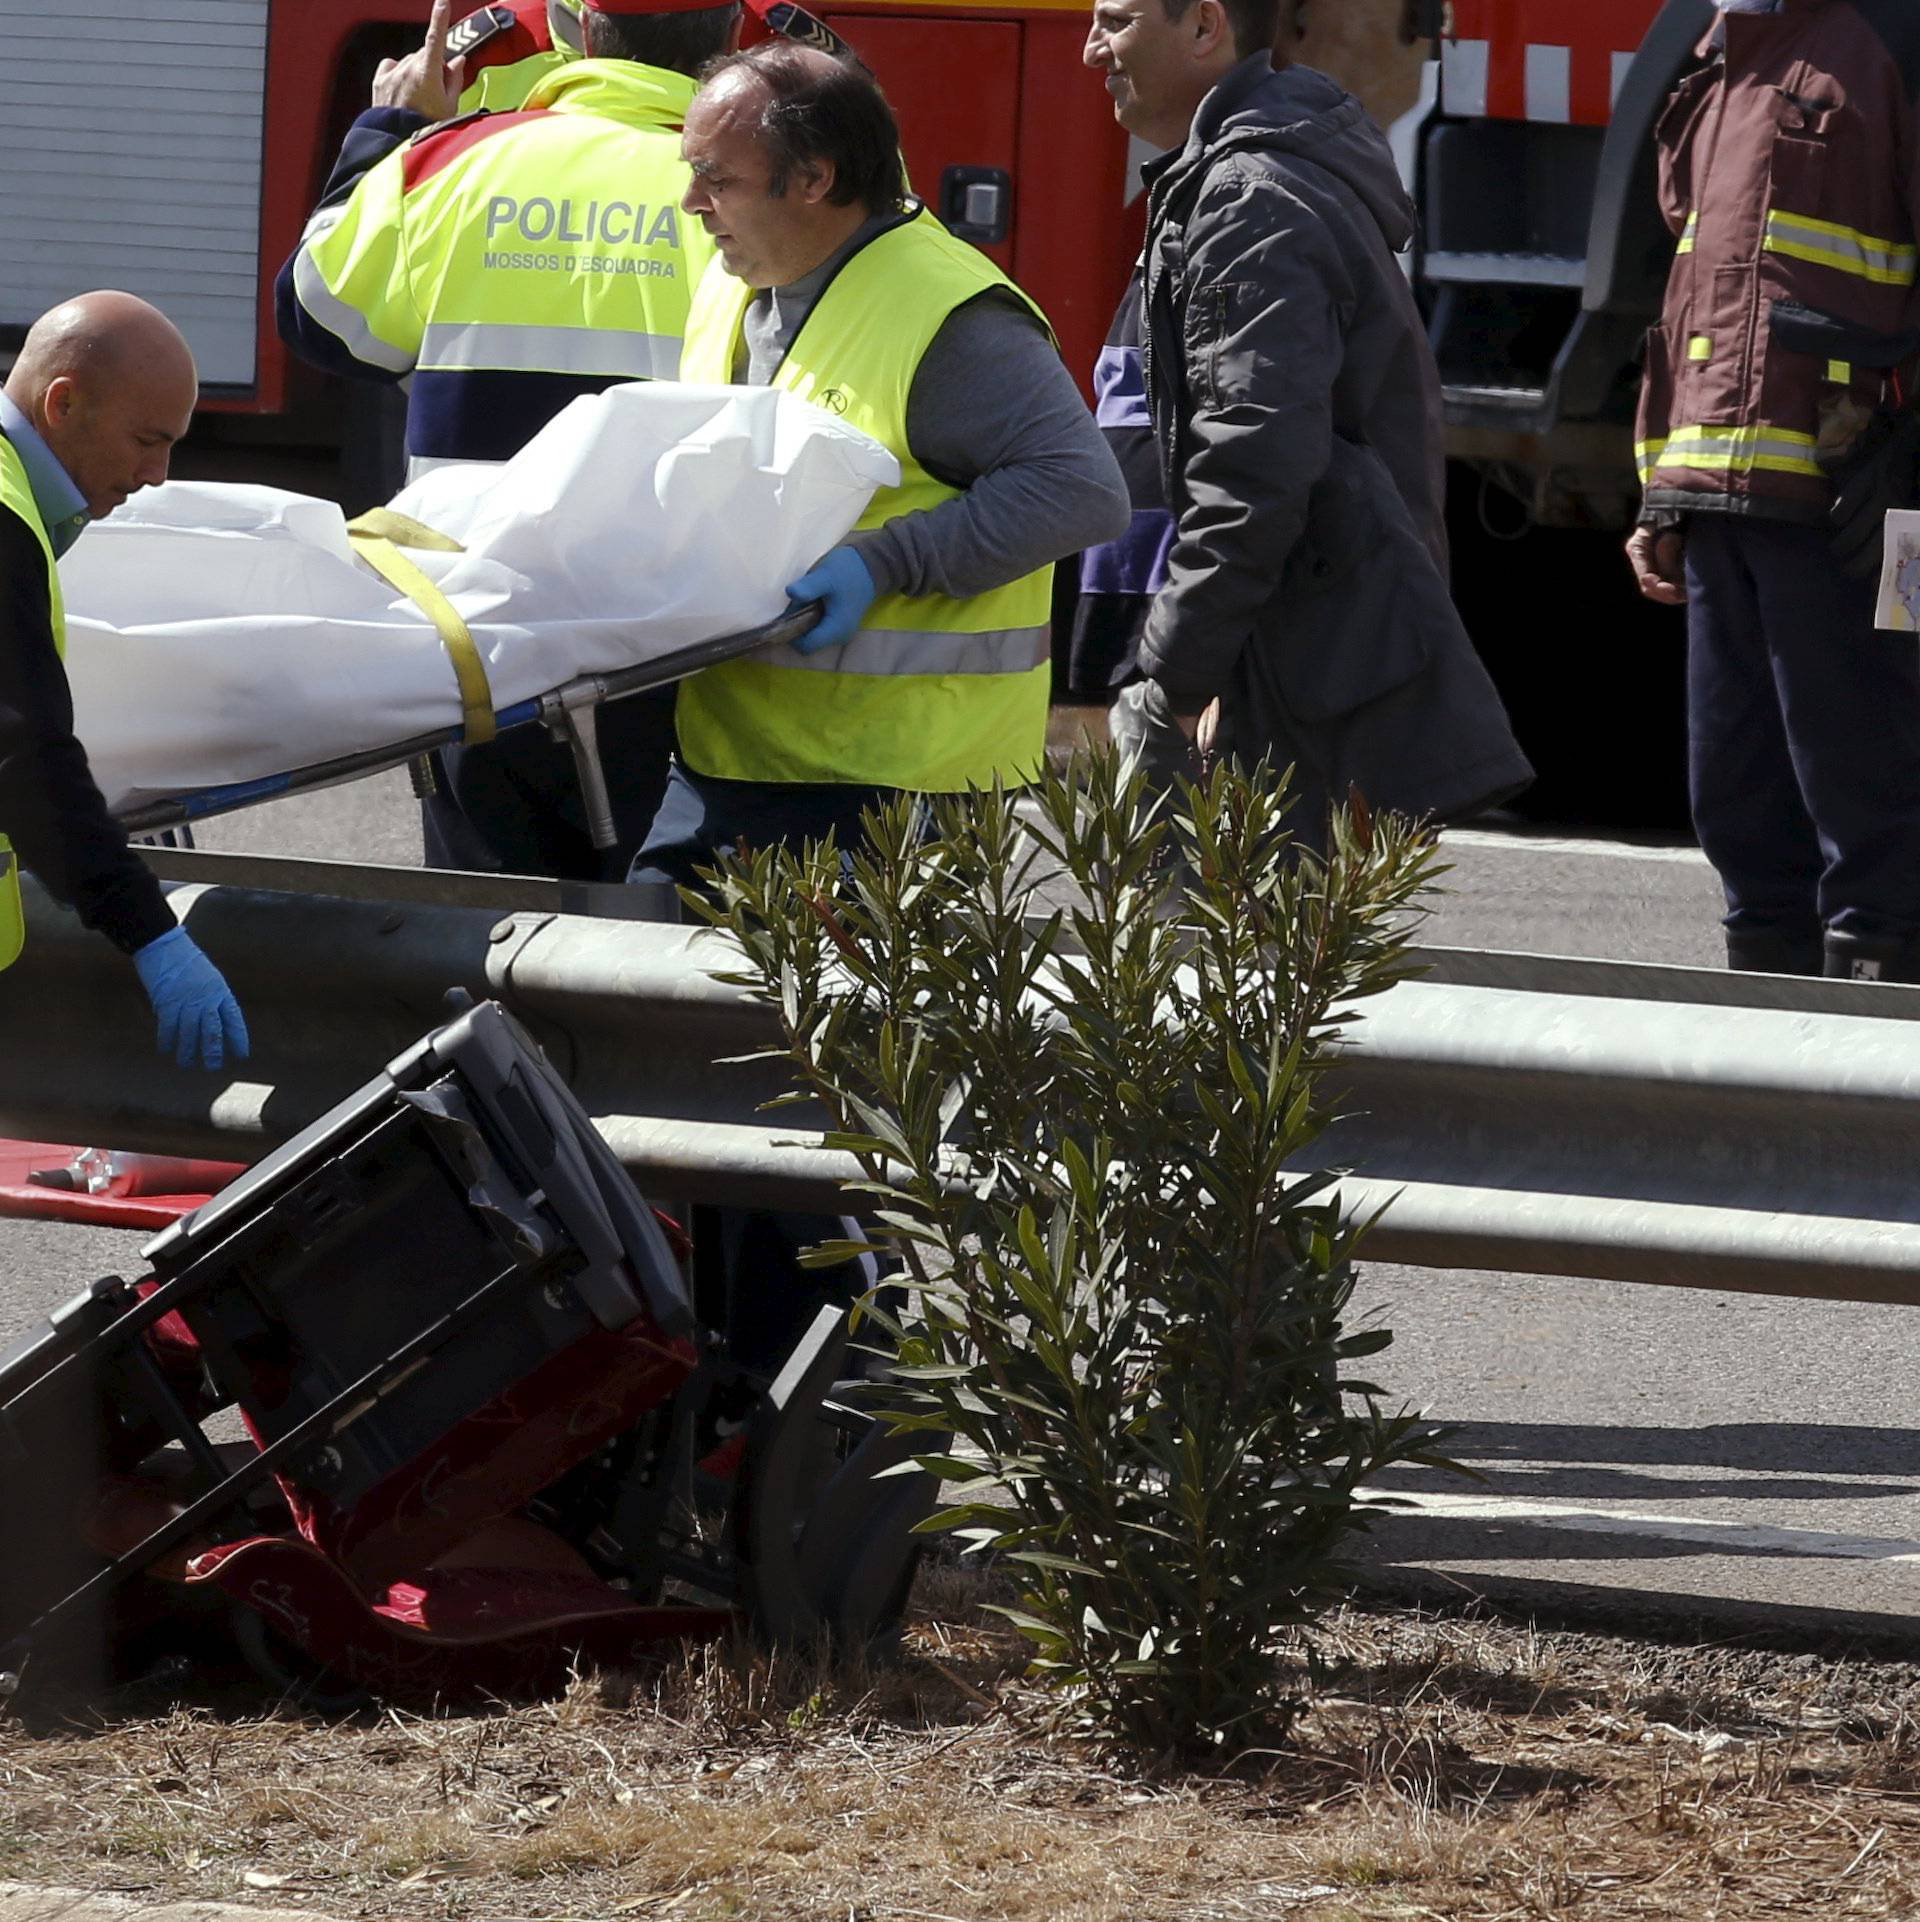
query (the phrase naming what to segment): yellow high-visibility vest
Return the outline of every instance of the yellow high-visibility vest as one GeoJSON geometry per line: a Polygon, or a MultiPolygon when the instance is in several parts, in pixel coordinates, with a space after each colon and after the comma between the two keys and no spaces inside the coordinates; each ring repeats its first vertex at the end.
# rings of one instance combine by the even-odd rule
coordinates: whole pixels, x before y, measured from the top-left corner
{"type": "Polygon", "coordinates": [[[292,265],[293,292],[304,320],[365,367],[410,379],[409,446],[415,473],[435,459],[502,458],[474,443],[475,432],[503,415],[530,422],[520,441],[552,416],[554,377],[570,377],[576,390],[620,380],[675,378],[692,290],[714,250],[701,224],[678,207],[690,176],[679,156],[679,127],[695,90],[692,78],[620,59],[559,64],[536,88],[524,113],[483,117],[431,130],[372,167],[345,201],[316,211],[292,265]]]}
{"type": "MultiPolygon", "coordinates": [[[[957,792],[1001,778],[1015,785],[1035,778],[1043,762],[1050,686],[1050,565],[973,597],[881,595],[849,642],[806,657],[785,645],[701,671],[681,684],[676,716],[681,755],[698,774],[757,782],[877,785],[923,792],[957,792]]],[[[942,324],[954,310],[991,289],[1006,289],[1033,306],[993,264],[922,210],[879,235],[842,266],[807,317],[772,381],[880,440],[901,462],[901,484],[878,492],[857,525],[863,530],[958,497],[915,460],[907,442],[907,411],[914,375],[942,324]]],[[[696,289],[682,360],[682,380],[732,383],[751,289],[715,262],[696,289]]]]}
{"type": "Polygon", "coordinates": [[[575,57],[571,53],[555,50],[541,50],[520,59],[482,68],[478,78],[460,94],[456,110],[461,116],[482,110],[499,113],[519,111],[536,85],[575,57]]]}
{"type": "MultiPolygon", "coordinates": [[[[0,510],[16,514],[33,532],[45,558],[53,635],[57,650],[64,659],[66,636],[63,595],[50,538],[34,497],[24,463],[10,442],[0,435],[0,510]]],[[[0,934],[0,970],[16,961],[24,944],[25,925],[17,859],[5,834],[0,832],[0,934]]]]}

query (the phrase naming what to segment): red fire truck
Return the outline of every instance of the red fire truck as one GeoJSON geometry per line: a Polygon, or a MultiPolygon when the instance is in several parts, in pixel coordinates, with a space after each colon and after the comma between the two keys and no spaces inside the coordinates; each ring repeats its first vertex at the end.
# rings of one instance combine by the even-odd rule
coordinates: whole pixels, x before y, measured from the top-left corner
{"type": "MultiPolygon", "coordinates": [[[[0,355],[43,308],[81,287],[113,283],[146,295],[183,323],[201,360],[208,411],[227,420],[258,418],[274,440],[337,432],[337,397],[284,352],[273,330],[272,278],[293,247],[380,58],[417,47],[431,0],[63,0],[61,7],[9,10],[0,125],[0,355]],[[118,81],[106,87],[74,48],[110,48],[118,81]]],[[[1055,323],[1070,365],[1089,372],[1141,236],[1140,151],[1114,123],[1106,90],[1080,64],[1087,0],[813,1],[878,74],[901,116],[911,177],[940,214],[1032,290],[1055,323]]],[[[1380,64],[1379,41],[1417,74],[1418,57],[1397,38],[1404,0],[1317,0],[1329,13],[1324,27],[1310,21],[1304,52],[1335,69],[1380,64]]],[[[1397,78],[1395,108],[1416,89],[1397,78]]]]}
{"type": "MultiPolygon", "coordinates": [[[[110,283],[147,295],[181,322],[200,357],[208,413],[261,419],[274,440],[327,439],[339,410],[325,387],[285,353],[274,332],[270,287],[315,201],[348,122],[365,102],[378,59],[417,47],[430,0],[76,0],[10,16],[0,131],[0,262],[0,350],[11,349],[36,313],[79,288],[110,283]],[[74,49],[111,48],[118,80],[109,87],[74,49]]],[[[1086,17],[1081,0],[923,7],[900,0],[852,0],[819,10],[879,73],[901,115],[911,176],[945,219],[1034,291],[1055,322],[1072,365],[1090,369],[1140,237],[1138,182],[1103,88],[1078,64],[1086,17]]]]}
{"type": "MultiPolygon", "coordinates": [[[[1653,214],[1649,169],[1651,120],[1708,13],[1704,0],[1306,0],[1301,53],[1362,92],[1386,119],[1412,104],[1418,57],[1406,37],[1423,30],[1440,41],[1438,104],[1416,141],[1411,120],[1400,129],[1425,218],[1416,266],[1448,388],[1456,453],[1508,486],[1544,521],[1619,524],[1631,494],[1623,421],[1636,340],[1656,304],[1667,241],[1653,214]]],[[[415,46],[429,0],[75,0],[10,19],[0,163],[11,189],[0,203],[0,349],[45,305],[85,284],[128,284],[182,319],[203,362],[210,411],[273,421],[276,439],[327,431],[336,413],[276,341],[268,296],[380,57],[415,46]],[[74,47],[110,47],[124,84],[98,86],[74,47]]],[[[900,112],[913,177],[943,215],[1022,280],[1054,318],[1071,365],[1089,369],[1140,234],[1139,154],[1112,121],[1107,95],[1080,66],[1084,0],[834,1],[822,9],[881,76],[900,112]]]]}

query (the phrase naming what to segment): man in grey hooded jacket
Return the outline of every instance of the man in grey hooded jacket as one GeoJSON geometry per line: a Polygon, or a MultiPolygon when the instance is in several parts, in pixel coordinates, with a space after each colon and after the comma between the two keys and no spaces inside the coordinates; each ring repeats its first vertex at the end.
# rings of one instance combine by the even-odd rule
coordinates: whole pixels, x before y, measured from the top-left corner
{"type": "Polygon", "coordinates": [[[1296,769],[1299,831],[1317,841],[1327,806],[1357,788],[1373,806],[1456,819],[1517,792],[1532,774],[1448,594],[1439,384],[1420,318],[1395,255],[1412,236],[1413,214],[1384,139],[1358,102],[1317,71],[1272,63],[1276,0],[1096,0],[1084,59],[1104,76],[1120,123],[1167,154],[1150,163],[1144,330],[1148,398],[1177,535],[1140,651],[1144,680],[1123,692],[1114,710],[1114,735],[1164,771],[1184,759],[1187,741],[1296,769]]]}

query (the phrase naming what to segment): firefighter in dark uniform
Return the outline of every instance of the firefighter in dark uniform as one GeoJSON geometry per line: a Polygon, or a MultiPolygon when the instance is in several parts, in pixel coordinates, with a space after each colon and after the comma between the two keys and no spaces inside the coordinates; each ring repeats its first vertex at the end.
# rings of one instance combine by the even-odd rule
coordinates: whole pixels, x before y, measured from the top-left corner
{"type": "Polygon", "coordinates": [[[1658,126],[1660,194],[1677,246],[1660,324],[1649,334],[1637,440],[1645,507],[1627,549],[1644,595],[1688,608],[1689,776],[1695,829],[1724,886],[1729,965],[1778,972],[1920,982],[1920,655],[1913,638],[1875,631],[1876,586],[1885,508],[1913,504],[1920,430],[1911,408],[1919,270],[1920,18],[1908,0],[1716,0],[1721,13],[1658,126]]]}

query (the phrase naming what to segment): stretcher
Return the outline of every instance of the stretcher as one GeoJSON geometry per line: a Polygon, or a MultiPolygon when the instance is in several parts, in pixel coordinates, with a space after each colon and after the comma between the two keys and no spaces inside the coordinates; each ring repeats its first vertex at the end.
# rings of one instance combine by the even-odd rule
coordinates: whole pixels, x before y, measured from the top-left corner
{"type": "MultiPolygon", "coordinates": [[[[604,852],[617,846],[618,836],[598,744],[597,713],[603,704],[665,686],[710,665],[788,642],[811,629],[820,616],[820,603],[806,603],[758,627],[691,644],[638,666],[578,678],[561,687],[495,713],[488,738],[523,727],[541,726],[570,748],[593,846],[604,852]]],[[[474,740],[472,729],[464,722],[261,778],[222,784],[124,807],[117,816],[130,834],[161,834],[255,805],[342,784],[418,763],[436,750],[474,740]]]]}
{"type": "Polygon", "coordinates": [[[637,382],[573,402],[506,464],[448,466],[425,473],[385,508],[350,525],[333,503],[266,488],[185,482],[145,491],[89,532],[62,561],[77,730],[107,802],[132,831],[149,832],[405,764],[437,746],[485,741],[504,728],[544,725],[572,744],[598,834],[611,836],[594,743],[597,707],[753,650],[781,648],[817,616],[790,604],[783,587],[844,538],[899,465],[883,447],[830,414],[779,390],[637,382]]]}
{"type": "MultiPolygon", "coordinates": [[[[912,1449],[879,1425],[829,1417],[847,1346],[845,1312],[824,1308],[771,1382],[752,1380],[740,1459],[721,1469],[700,1420],[718,1392],[744,1386],[696,1315],[674,1245],[532,1042],[489,1002],[426,1037],[342,1105],[168,1229],[144,1251],[151,1273],[98,1283],[0,1360],[0,1695],[23,1677],[118,1675],[195,1624],[269,1682],[424,1694],[551,1685],[580,1657],[620,1666],[658,1644],[747,1622],[773,1637],[868,1640],[897,1622],[931,1485],[899,1474],[912,1449]],[[716,1523],[694,1497],[718,1479],[716,1523]],[[247,1439],[219,1438],[237,1412],[247,1439]]],[[[157,488],[105,522],[64,563],[78,729],[108,799],[129,827],[148,832],[397,766],[434,747],[543,723],[570,740],[602,844],[613,834],[594,744],[597,706],[804,631],[818,611],[788,607],[783,584],[842,538],[898,465],[876,444],[787,394],[647,384],[577,402],[503,468],[437,470],[351,530],[330,504],[258,488],[157,488]]]]}

